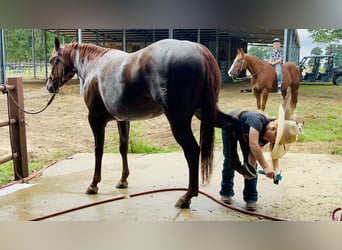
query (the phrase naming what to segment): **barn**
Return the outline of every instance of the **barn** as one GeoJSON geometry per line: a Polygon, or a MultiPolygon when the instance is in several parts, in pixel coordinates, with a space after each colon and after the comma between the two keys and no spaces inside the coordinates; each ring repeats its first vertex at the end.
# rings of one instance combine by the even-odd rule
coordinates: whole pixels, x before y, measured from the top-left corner
{"type": "MultiPolygon", "coordinates": [[[[281,39],[285,56],[285,61],[291,61],[297,64],[299,63],[299,57],[300,41],[296,29],[249,29],[245,28],[229,29],[174,29],[171,28],[167,29],[47,29],[43,32],[51,32],[61,37],[80,42],[97,44],[97,45],[119,49],[129,52],[133,52],[142,48],[156,41],[167,38],[195,41],[203,44],[209,48],[217,60],[221,69],[223,82],[228,80],[227,70],[235,57],[237,48],[243,48],[246,52],[249,44],[258,45],[271,45],[273,39],[277,37],[281,39]]],[[[0,30],[0,83],[5,83],[5,53],[4,34],[3,30],[0,30]]]]}

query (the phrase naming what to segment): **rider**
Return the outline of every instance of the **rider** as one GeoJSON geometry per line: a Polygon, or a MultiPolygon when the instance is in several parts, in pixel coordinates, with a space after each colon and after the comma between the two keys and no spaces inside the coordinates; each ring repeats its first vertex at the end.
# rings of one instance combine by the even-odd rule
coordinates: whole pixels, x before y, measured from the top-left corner
{"type": "Polygon", "coordinates": [[[275,68],[277,75],[278,90],[279,89],[280,89],[282,82],[282,72],[283,54],[283,50],[281,50],[280,45],[280,40],[279,38],[275,38],[272,43],[273,45],[273,51],[268,62],[269,63],[275,68]]]}

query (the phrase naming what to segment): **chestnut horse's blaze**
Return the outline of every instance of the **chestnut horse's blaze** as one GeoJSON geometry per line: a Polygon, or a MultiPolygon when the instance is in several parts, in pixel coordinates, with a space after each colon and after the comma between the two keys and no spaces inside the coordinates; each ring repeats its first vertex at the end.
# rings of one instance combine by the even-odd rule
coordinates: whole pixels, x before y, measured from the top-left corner
{"type": "MultiPolygon", "coordinates": [[[[245,54],[242,48],[240,48],[234,61],[231,67],[228,72],[229,76],[235,79],[239,75],[241,71],[248,69],[252,76],[251,81],[251,85],[253,93],[256,98],[257,108],[263,111],[265,110],[266,104],[268,97],[268,92],[277,92],[277,81],[276,72],[272,65],[258,58],[251,55],[245,54]]],[[[288,86],[291,90],[291,100],[290,109],[291,115],[296,107],[298,99],[298,92],[300,81],[300,72],[298,66],[291,62],[285,62],[282,67],[283,83],[281,87],[281,93],[284,99],[287,94],[288,86]]]]}
{"type": "MultiPolygon", "coordinates": [[[[111,120],[117,121],[120,139],[120,150],[123,168],[121,178],[117,185],[118,188],[124,188],[128,186],[127,179],[129,172],[127,157],[130,125],[129,121],[134,120],[148,119],[164,113],[169,121],[173,135],[182,148],[189,167],[189,177],[188,190],[176,203],[177,207],[189,207],[191,198],[198,195],[199,159],[201,154],[201,165],[202,181],[207,182],[211,176],[213,160],[214,126],[232,131],[233,126],[236,130],[237,123],[234,118],[221,112],[217,106],[218,97],[221,81],[220,71],[216,60],[206,47],[197,43],[169,39],[158,41],[145,48],[133,53],[127,53],[119,50],[103,48],[95,45],[75,43],[60,45],[59,39],[55,38],[55,49],[50,60],[52,66],[51,73],[47,82],[47,89],[51,92],[56,93],[60,87],[76,74],[84,80],[84,99],[89,111],[88,118],[95,140],[95,168],[93,180],[85,193],[92,194],[99,192],[97,185],[101,179],[101,169],[106,123],[111,120]],[[193,114],[201,120],[200,133],[200,146],[196,141],[191,129],[191,122],[193,114]]],[[[232,164],[239,164],[238,154],[232,145],[232,164]]]]}

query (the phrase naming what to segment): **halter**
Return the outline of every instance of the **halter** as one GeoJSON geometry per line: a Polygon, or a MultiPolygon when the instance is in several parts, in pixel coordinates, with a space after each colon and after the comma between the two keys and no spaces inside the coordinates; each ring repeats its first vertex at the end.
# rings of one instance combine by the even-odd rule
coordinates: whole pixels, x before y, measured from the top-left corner
{"type": "MultiPolygon", "coordinates": [[[[62,75],[60,77],[58,65],[59,64],[61,60],[58,55],[54,58],[56,58],[56,61],[54,66],[56,67],[56,71],[57,79],[56,84],[57,82],[57,90],[66,82],[69,80],[65,80],[64,64],[63,63],[61,71],[62,75]]],[[[52,84],[53,88],[55,88],[54,84],[52,84]]],[[[75,69],[72,70],[75,72],[75,69]]]]}
{"type": "Polygon", "coordinates": [[[61,60],[57,55],[56,60],[56,64],[54,65],[58,68],[56,70],[59,81],[58,82],[58,87],[62,86],[60,85],[63,84],[64,80],[64,65],[62,65],[62,77],[60,77],[59,72],[58,64],[59,64],[61,60]]]}
{"type": "Polygon", "coordinates": [[[243,67],[245,63],[245,59],[246,55],[244,55],[243,59],[239,60],[242,62],[240,68],[239,72],[241,72],[243,69],[243,67]]]}

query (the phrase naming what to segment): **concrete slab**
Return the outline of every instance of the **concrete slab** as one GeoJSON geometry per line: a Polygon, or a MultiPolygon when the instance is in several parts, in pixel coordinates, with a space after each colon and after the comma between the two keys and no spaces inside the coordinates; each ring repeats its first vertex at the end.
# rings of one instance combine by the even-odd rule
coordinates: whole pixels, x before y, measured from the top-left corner
{"type": "MultiPolygon", "coordinates": [[[[115,185],[121,175],[121,159],[119,154],[105,154],[103,159],[102,178],[97,195],[86,195],[84,192],[90,183],[93,173],[94,155],[90,153],[81,153],[59,162],[46,169],[40,177],[31,180],[29,184],[18,184],[0,190],[0,220],[28,220],[75,207],[116,197],[126,196],[126,198],[117,201],[90,207],[47,219],[54,221],[178,221],[257,221],[261,218],[240,213],[222,206],[203,195],[193,198],[190,209],[178,209],[173,206],[184,191],[161,192],[135,197],[129,197],[129,195],[146,191],[167,188],[186,188],[188,183],[188,171],[186,162],[182,152],[175,153],[149,154],[129,154],[129,160],[130,170],[129,185],[128,189],[116,189],[115,185]]],[[[342,204],[342,192],[341,187],[332,194],[327,190],[323,193],[324,181],[335,181],[339,183],[342,176],[342,171],[338,172],[335,180],[321,178],[322,194],[310,193],[310,185],[318,185],[312,182],[302,184],[300,176],[306,174],[314,176],[320,172],[312,168],[318,164],[326,169],[337,169],[341,162],[342,157],[336,156],[333,160],[330,156],[320,155],[319,162],[315,162],[317,158],[310,155],[304,155],[289,153],[280,160],[280,166],[284,166],[286,161],[286,169],[283,169],[283,179],[279,185],[274,185],[272,181],[259,175],[258,189],[259,193],[258,212],[293,220],[330,220],[331,211],[337,206],[342,204]],[[331,210],[319,210],[314,200],[315,195],[325,195],[328,202],[330,197],[334,196],[334,201],[331,205],[331,210]],[[307,162],[309,167],[297,168],[298,157],[307,162]],[[311,206],[316,206],[316,214],[309,213],[305,214],[306,209],[311,206]],[[292,203],[293,200],[301,202],[292,203]]],[[[210,185],[200,186],[200,190],[205,192],[219,199],[222,164],[222,152],[215,152],[215,166],[213,175],[210,185]]],[[[243,179],[239,174],[235,179],[235,190],[234,205],[238,207],[245,207],[242,199],[243,179]]]]}

